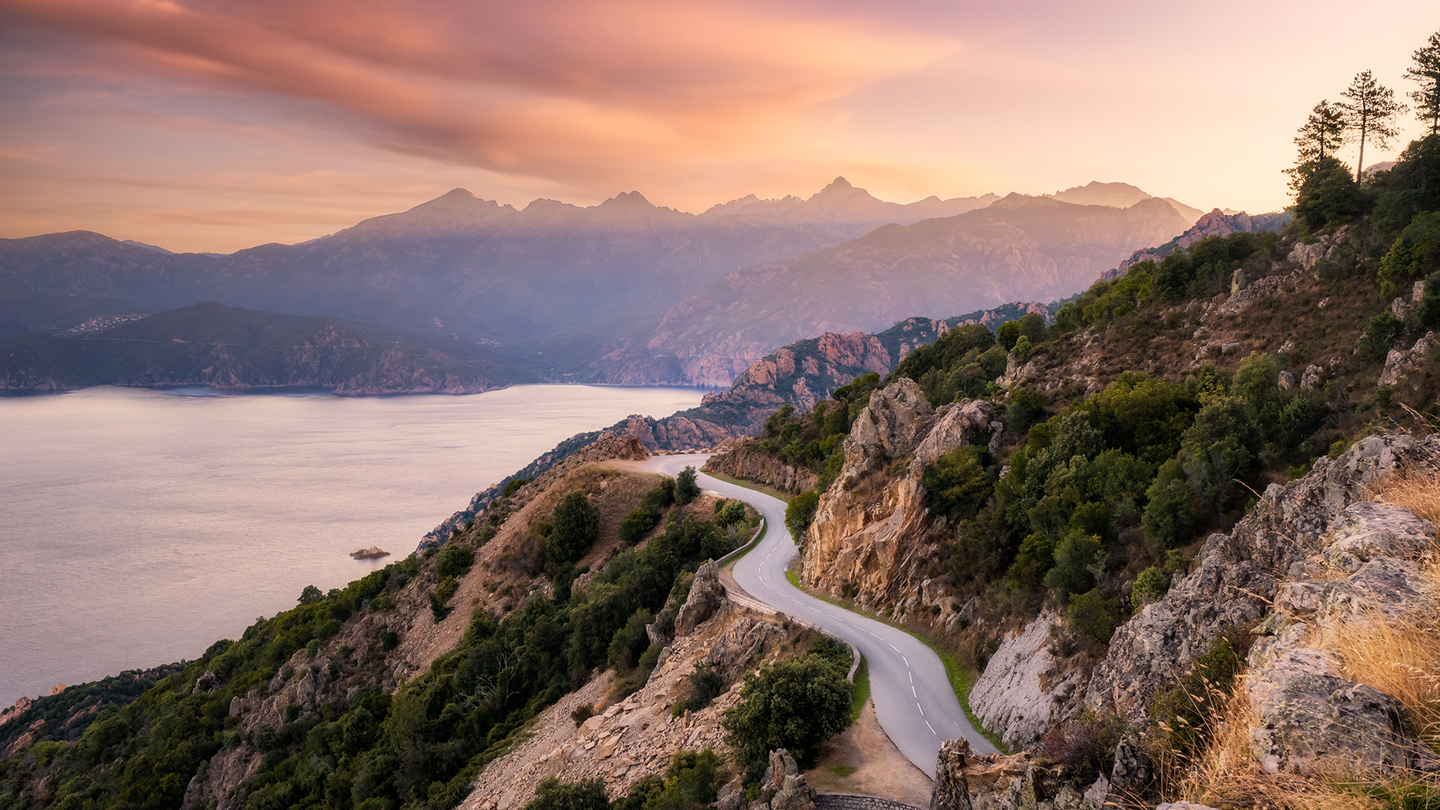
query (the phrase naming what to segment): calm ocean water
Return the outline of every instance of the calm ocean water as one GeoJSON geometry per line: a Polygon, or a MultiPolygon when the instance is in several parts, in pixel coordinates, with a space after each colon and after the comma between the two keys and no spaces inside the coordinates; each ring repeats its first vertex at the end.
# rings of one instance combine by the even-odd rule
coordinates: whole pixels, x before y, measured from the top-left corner
{"type": "Polygon", "coordinates": [[[327,396],[198,396],[101,387],[57,396],[0,399],[0,708],[22,696],[47,694],[56,683],[74,684],[130,669],[196,657],[218,638],[235,638],[258,616],[269,616],[294,605],[303,586],[338,587],[412,551],[421,536],[483,489],[577,432],[598,429],[634,413],[661,416],[699,404],[701,391],[685,389],[525,386],[477,395],[350,399],[327,396]],[[378,561],[353,561],[348,552],[375,544],[395,555],[378,561]]]}

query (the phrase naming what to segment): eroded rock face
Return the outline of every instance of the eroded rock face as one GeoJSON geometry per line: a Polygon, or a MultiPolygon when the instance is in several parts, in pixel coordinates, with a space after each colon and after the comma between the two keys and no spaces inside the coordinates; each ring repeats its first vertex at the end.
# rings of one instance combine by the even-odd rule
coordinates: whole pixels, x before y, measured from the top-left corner
{"type": "Polygon", "coordinates": [[[898,458],[912,453],[934,424],[934,412],[918,384],[907,378],[902,378],[894,383],[873,393],[869,405],[859,414],[845,443],[846,471],[850,472],[852,451],[862,457],[873,457],[873,451],[878,450],[887,458],[898,458]]]}
{"type": "Polygon", "coordinates": [[[931,810],[1062,810],[1097,809],[1103,801],[1103,795],[1096,800],[1083,795],[1067,784],[1061,766],[1045,766],[1035,763],[1028,754],[975,756],[964,739],[944,742],[938,754],[931,810]]]}
{"type": "Polygon", "coordinates": [[[1409,350],[1393,349],[1389,352],[1378,383],[1382,385],[1395,385],[1409,372],[1419,367],[1427,358],[1431,349],[1435,344],[1435,335],[1432,330],[1419,339],[1409,350]]]}
{"type": "Polygon", "coordinates": [[[719,580],[717,564],[713,561],[708,560],[697,569],[686,603],[681,608],[675,620],[675,631],[679,636],[687,635],[712,616],[720,607],[724,601],[724,590],[719,580]]]}
{"type": "Polygon", "coordinates": [[[1070,671],[1048,684],[1042,684],[1043,677],[1054,668],[1056,663],[1050,652],[1051,632],[1058,620],[1057,616],[1047,613],[1028,624],[1022,632],[1005,639],[990,659],[980,677],[975,680],[970,696],[971,707],[987,728],[1002,730],[1002,739],[1015,749],[1032,747],[1047,730],[1077,714],[1078,704],[1062,699],[1085,685],[1082,672],[1070,671]]]}
{"type": "Polygon", "coordinates": [[[928,576],[937,561],[938,549],[927,539],[937,523],[925,507],[926,494],[921,482],[925,465],[956,447],[999,432],[1000,424],[994,406],[982,401],[954,403],[935,413],[916,383],[905,378],[873,394],[844,444],[845,461],[840,476],[821,497],[815,518],[805,538],[799,572],[804,583],[836,597],[854,597],[862,606],[893,605],[903,614],[921,607],[938,607],[942,618],[952,617],[959,606],[941,581],[928,576]],[[914,455],[901,475],[887,479],[871,472],[905,458],[914,455]]]}
{"type": "Polygon", "coordinates": [[[719,454],[712,457],[706,466],[705,470],[761,483],[787,492],[798,492],[814,488],[818,476],[808,469],[784,463],[773,454],[757,449],[755,439],[739,439],[726,444],[719,454]]]}
{"type": "MultiPolygon", "coordinates": [[[[1440,451],[1440,439],[1433,437],[1420,442],[1408,436],[1384,435],[1362,439],[1334,461],[1322,457],[1308,476],[1284,486],[1271,485],[1261,502],[1228,534],[1214,534],[1205,543],[1198,566],[1161,600],[1151,604],[1116,631],[1104,661],[1095,669],[1084,698],[1084,709],[1114,713],[1132,723],[1143,723],[1152,697],[1180,677],[1223,629],[1257,622],[1268,614],[1281,582],[1310,580],[1306,567],[1312,545],[1333,530],[1339,534],[1337,559],[1357,559],[1371,541],[1360,537],[1373,530],[1389,532],[1394,541],[1375,533],[1374,544],[1406,544],[1416,525],[1374,505],[1348,508],[1363,501],[1367,487],[1405,465],[1440,451]],[[1375,518],[1363,530],[1353,528],[1360,518],[1375,518]]],[[[1395,581],[1392,565],[1375,566],[1367,575],[1395,581]]],[[[1315,585],[1289,589],[1298,592],[1315,585]]]]}

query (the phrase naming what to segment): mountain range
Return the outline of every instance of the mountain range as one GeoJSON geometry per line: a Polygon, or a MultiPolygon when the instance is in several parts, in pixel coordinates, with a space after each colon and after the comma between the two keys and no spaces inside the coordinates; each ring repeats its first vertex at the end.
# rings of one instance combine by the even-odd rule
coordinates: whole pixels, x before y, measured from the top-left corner
{"type": "MultiPolygon", "coordinates": [[[[170,253],[162,248],[81,231],[0,241],[0,338],[32,332],[53,336],[85,325],[91,331],[132,314],[170,311],[203,302],[288,315],[326,316],[408,334],[402,342],[439,338],[451,353],[462,343],[487,348],[486,362],[514,368],[487,380],[525,375],[555,381],[722,386],[776,346],[824,332],[875,332],[909,316],[941,317],[1018,300],[1050,300],[1074,293],[1136,250],[1164,243],[1193,225],[1198,211],[1123,183],[1093,183],[1044,197],[989,195],[901,204],[885,202],[839,178],[806,199],[761,200],[751,195],[695,215],[652,204],[638,192],[626,192],[588,208],[540,198],[519,209],[456,190],[404,212],[372,218],[332,235],[294,245],[265,244],[227,255],[170,253]]],[[[12,380],[76,379],[70,360],[63,375],[32,368],[12,380]]],[[[37,351],[34,339],[23,357],[42,363],[75,349],[37,351]]]]}

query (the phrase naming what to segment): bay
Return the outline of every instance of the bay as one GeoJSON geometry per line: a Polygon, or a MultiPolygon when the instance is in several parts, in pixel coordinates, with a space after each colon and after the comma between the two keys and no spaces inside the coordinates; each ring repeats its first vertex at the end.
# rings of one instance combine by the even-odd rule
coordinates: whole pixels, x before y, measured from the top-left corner
{"type": "Polygon", "coordinates": [[[131,669],[198,657],[216,639],[237,637],[254,620],[292,607],[304,586],[339,587],[411,552],[424,534],[489,486],[575,433],[605,427],[633,413],[663,416],[698,404],[703,392],[694,389],[526,385],[477,395],[344,398],[325,395],[213,396],[207,392],[96,388],[54,396],[0,399],[0,707],[23,695],[46,695],[58,683],[74,684],[131,669]],[[374,544],[393,553],[380,561],[354,561],[347,553],[374,544]]]}

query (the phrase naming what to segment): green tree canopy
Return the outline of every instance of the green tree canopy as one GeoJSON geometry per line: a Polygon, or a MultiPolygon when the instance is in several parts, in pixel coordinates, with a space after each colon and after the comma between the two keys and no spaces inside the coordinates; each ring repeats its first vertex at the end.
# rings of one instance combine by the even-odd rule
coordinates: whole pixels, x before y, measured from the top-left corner
{"type": "Polygon", "coordinates": [[[852,685],[830,664],[816,654],[808,654],[792,660],[768,666],[746,677],[739,702],[725,713],[726,742],[748,762],[760,760],[772,749],[787,748],[804,770],[813,767],[823,744],[849,724],[852,685]]]}
{"type": "Polygon", "coordinates": [[[701,490],[697,482],[697,470],[692,466],[687,466],[676,476],[674,495],[676,502],[683,506],[691,502],[700,496],[701,490]]]}
{"type": "Polygon", "coordinates": [[[1412,65],[1405,70],[1404,77],[1417,83],[1418,88],[1407,95],[1415,102],[1416,117],[1422,122],[1430,123],[1432,137],[1440,133],[1440,32],[1431,33],[1427,44],[1412,54],[1412,65]]]}
{"type": "Polygon", "coordinates": [[[1377,83],[1368,69],[1356,75],[1343,95],[1344,100],[1337,105],[1343,114],[1350,139],[1360,145],[1355,179],[1358,184],[1362,178],[1365,146],[1368,141],[1383,149],[1399,134],[1395,119],[1407,108],[1394,98],[1394,91],[1377,83]]]}
{"type": "Polygon", "coordinates": [[[599,512],[583,492],[577,490],[567,495],[555,509],[552,518],[552,528],[546,543],[547,558],[557,567],[577,561],[586,554],[599,537],[599,512]]]}

